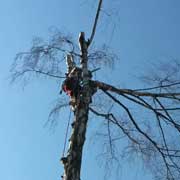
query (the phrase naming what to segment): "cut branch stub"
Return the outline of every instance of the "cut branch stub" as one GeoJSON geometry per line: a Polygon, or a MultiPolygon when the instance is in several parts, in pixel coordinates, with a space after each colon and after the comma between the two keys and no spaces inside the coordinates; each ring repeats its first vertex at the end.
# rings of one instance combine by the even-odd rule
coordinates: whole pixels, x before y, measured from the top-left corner
{"type": "Polygon", "coordinates": [[[67,72],[68,73],[70,73],[73,68],[75,67],[75,63],[73,59],[73,56],[69,54],[66,56],[67,72]]]}

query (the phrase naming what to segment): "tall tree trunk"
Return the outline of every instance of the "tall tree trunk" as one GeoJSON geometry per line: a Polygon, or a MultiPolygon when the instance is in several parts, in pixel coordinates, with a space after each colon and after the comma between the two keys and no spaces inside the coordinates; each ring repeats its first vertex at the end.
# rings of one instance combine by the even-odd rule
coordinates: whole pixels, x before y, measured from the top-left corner
{"type": "Polygon", "coordinates": [[[88,63],[87,51],[88,47],[88,43],[85,39],[85,36],[83,32],[81,32],[79,38],[79,44],[81,52],[81,61],[82,75],[82,79],[83,85],[81,94],[77,103],[77,107],[75,111],[75,115],[74,120],[72,127],[72,132],[69,144],[69,148],[68,150],[67,157],[62,158],[62,162],[64,166],[64,171],[63,180],[80,180],[80,173],[81,169],[82,155],[83,147],[85,140],[86,130],[88,119],[89,108],[89,104],[91,100],[91,90],[89,86],[89,81],[91,77],[89,72],[87,63],[88,63]]]}

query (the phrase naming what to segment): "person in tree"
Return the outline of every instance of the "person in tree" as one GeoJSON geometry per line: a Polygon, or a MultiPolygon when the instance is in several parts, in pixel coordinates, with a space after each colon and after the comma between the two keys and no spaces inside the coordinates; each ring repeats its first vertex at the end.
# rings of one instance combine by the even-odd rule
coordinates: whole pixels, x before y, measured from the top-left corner
{"type": "Polygon", "coordinates": [[[77,99],[81,89],[80,83],[78,79],[74,77],[67,77],[65,81],[63,82],[62,89],[64,92],[72,98],[72,97],[76,97],[74,98],[77,99]]]}
{"type": "Polygon", "coordinates": [[[71,72],[66,74],[66,78],[63,83],[62,86],[62,91],[63,91],[70,97],[70,101],[69,103],[71,106],[73,111],[75,111],[80,101],[80,96],[82,89],[81,84],[80,86],[81,82],[81,76],[82,70],[80,68],[76,67],[72,69],[71,72]]]}

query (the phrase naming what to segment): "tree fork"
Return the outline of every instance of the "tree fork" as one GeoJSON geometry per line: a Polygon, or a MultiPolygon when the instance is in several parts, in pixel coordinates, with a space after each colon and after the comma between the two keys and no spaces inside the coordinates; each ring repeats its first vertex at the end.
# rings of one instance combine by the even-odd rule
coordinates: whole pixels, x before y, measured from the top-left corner
{"type": "Polygon", "coordinates": [[[83,146],[85,141],[86,129],[88,120],[89,106],[91,99],[92,93],[91,89],[89,85],[89,81],[91,77],[88,70],[88,59],[87,55],[88,51],[88,43],[85,39],[85,35],[82,31],[79,36],[79,43],[81,54],[81,62],[80,60],[82,71],[82,81],[83,85],[81,95],[79,98],[79,102],[76,102],[77,106],[74,116],[74,121],[72,127],[72,133],[69,142],[69,148],[66,157],[62,157],[61,162],[63,163],[64,167],[64,174],[62,177],[63,180],[80,180],[80,174],[81,168],[82,156],[83,146]]]}

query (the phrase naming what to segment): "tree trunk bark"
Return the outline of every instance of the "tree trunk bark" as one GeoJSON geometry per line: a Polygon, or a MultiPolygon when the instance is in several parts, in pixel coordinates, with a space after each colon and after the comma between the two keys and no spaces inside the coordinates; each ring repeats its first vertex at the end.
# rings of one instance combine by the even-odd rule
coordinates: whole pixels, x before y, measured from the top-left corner
{"type": "Polygon", "coordinates": [[[88,44],[85,39],[85,36],[83,32],[81,32],[79,38],[79,44],[81,52],[81,58],[82,78],[82,90],[78,100],[80,102],[76,102],[77,106],[75,112],[75,116],[74,121],[72,125],[72,133],[69,141],[69,147],[67,155],[68,156],[61,159],[64,166],[64,171],[63,180],[80,180],[80,173],[81,169],[82,155],[83,147],[85,140],[86,130],[88,119],[89,108],[89,104],[91,100],[91,90],[89,86],[89,81],[91,77],[89,72],[88,69],[88,64],[87,66],[88,61],[87,54],[88,44]]]}

